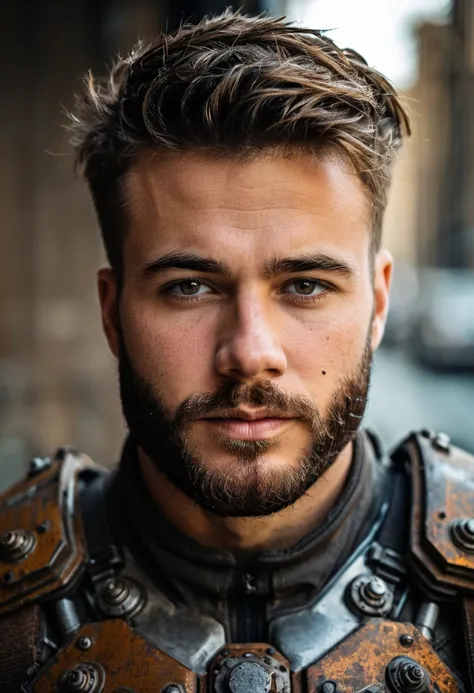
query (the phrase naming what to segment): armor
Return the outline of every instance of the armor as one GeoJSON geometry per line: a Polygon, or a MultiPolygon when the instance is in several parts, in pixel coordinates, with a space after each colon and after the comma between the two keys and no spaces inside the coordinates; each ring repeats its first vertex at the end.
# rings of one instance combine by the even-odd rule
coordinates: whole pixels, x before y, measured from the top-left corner
{"type": "Polygon", "coordinates": [[[295,610],[271,620],[266,643],[228,643],[220,621],[191,609],[177,608],[169,596],[157,589],[149,575],[124,546],[115,546],[107,532],[102,501],[105,472],[88,458],[65,448],[52,459],[34,460],[27,478],[8,490],[0,500],[0,691],[7,693],[153,693],[447,693],[474,690],[474,458],[451,445],[447,437],[424,431],[410,435],[392,454],[388,489],[371,530],[319,593],[309,608],[295,610]],[[464,658],[472,683],[463,682],[436,651],[432,641],[441,609],[460,609],[464,620],[464,658]],[[417,607],[412,622],[405,619],[407,601],[415,591],[417,607]],[[409,546],[399,526],[408,520],[409,546]]]}

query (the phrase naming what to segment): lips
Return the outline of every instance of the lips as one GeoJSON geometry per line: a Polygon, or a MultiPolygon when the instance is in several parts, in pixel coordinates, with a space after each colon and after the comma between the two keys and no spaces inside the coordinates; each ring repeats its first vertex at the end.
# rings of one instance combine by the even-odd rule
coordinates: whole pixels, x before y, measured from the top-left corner
{"type": "Polygon", "coordinates": [[[274,415],[264,412],[255,412],[231,411],[220,417],[215,415],[202,420],[208,425],[221,435],[240,440],[256,440],[269,439],[278,435],[294,421],[294,418],[274,415]]]}

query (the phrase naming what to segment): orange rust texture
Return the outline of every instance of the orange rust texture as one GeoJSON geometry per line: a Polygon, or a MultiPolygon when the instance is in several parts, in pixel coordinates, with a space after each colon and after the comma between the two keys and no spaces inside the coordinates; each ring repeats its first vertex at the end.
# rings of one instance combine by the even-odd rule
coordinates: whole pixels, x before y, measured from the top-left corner
{"type": "Polygon", "coordinates": [[[206,687],[200,688],[197,675],[149,643],[142,637],[135,633],[123,619],[117,619],[86,625],[77,633],[73,642],[58,654],[56,658],[41,671],[31,688],[32,693],[52,693],[63,676],[81,663],[99,663],[105,671],[105,681],[103,693],[116,693],[121,690],[133,693],[159,693],[167,684],[174,683],[182,686],[184,693],[201,693],[206,687]],[[94,643],[87,651],[82,651],[77,644],[80,637],[90,637],[94,643]]]}
{"type": "Polygon", "coordinates": [[[410,548],[412,557],[412,564],[415,570],[438,598],[455,595],[459,589],[469,593],[474,593],[474,558],[458,549],[451,539],[450,528],[453,520],[472,517],[474,509],[474,480],[473,476],[474,460],[453,446],[449,455],[434,451],[429,441],[417,441],[424,451],[427,462],[422,461],[418,447],[412,441],[410,448],[412,463],[412,515],[410,548]]]}
{"type": "Polygon", "coordinates": [[[308,691],[317,691],[322,682],[329,679],[337,683],[337,693],[353,693],[371,685],[377,685],[385,691],[385,669],[392,659],[398,656],[410,657],[427,670],[433,683],[437,684],[439,693],[460,693],[457,681],[448,668],[432,648],[428,641],[421,635],[413,625],[399,623],[377,619],[373,619],[339,645],[315,665],[307,670],[308,691]],[[413,645],[404,648],[400,643],[399,637],[405,633],[413,638],[413,645]]]}
{"type": "Polygon", "coordinates": [[[450,527],[453,520],[460,519],[468,519],[474,516],[474,460],[465,453],[456,448],[451,448],[450,456],[437,454],[434,463],[425,467],[426,485],[429,491],[426,498],[427,517],[428,521],[426,528],[427,538],[450,567],[459,566],[474,571],[474,555],[464,552],[455,545],[451,538],[450,527]]]}
{"type": "Polygon", "coordinates": [[[17,484],[0,498],[0,535],[10,530],[21,529],[32,532],[36,541],[35,549],[25,558],[17,562],[0,560],[0,615],[30,603],[49,591],[65,585],[85,558],[85,545],[83,540],[82,525],[79,514],[74,517],[74,531],[76,539],[75,548],[65,533],[59,500],[59,477],[61,464],[55,461],[51,468],[33,479],[27,479],[17,484]],[[47,531],[42,531],[44,525],[47,531]]]}

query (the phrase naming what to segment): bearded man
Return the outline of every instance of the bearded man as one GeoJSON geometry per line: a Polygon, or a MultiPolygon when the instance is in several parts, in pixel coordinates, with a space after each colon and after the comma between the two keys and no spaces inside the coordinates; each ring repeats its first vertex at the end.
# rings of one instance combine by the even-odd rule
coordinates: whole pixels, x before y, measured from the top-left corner
{"type": "Polygon", "coordinates": [[[474,666],[474,462],[445,437],[425,431],[410,435],[388,458],[374,435],[358,430],[366,404],[372,354],[381,342],[388,306],[392,258],[381,246],[381,231],[394,155],[409,127],[407,115],[393,87],[354,51],[340,49],[322,32],[292,27],[280,19],[228,13],[185,26],[118,60],[103,82],[89,76],[72,121],[78,161],[90,186],[110,266],[99,271],[98,288],[105,336],[118,363],[121,399],[129,433],[118,468],[109,474],[73,449],[62,449],[51,459],[34,460],[28,478],[3,495],[0,518],[1,540],[0,626],[2,691],[170,693],[310,693],[467,691],[474,666]]]}

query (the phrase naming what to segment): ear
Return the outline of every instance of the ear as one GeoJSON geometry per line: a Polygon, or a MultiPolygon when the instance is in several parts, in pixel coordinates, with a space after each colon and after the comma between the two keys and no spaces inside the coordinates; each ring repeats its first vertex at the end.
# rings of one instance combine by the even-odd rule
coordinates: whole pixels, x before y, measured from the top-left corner
{"type": "Polygon", "coordinates": [[[119,351],[119,312],[118,299],[119,295],[117,279],[115,272],[109,267],[99,269],[98,276],[98,292],[102,318],[102,324],[104,333],[108,342],[109,347],[113,355],[118,359],[119,351]]]}
{"type": "Polygon", "coordinates": [[[373,350],[377,349],[381,342],[384,332],[389,306],[389,294],[392,277],[393,263],[393,259],[390,253],[386,249],[381,249],[376,255],[374,261],[374,311],[372,323],[372,337],[371,341],[373,350]]]}

